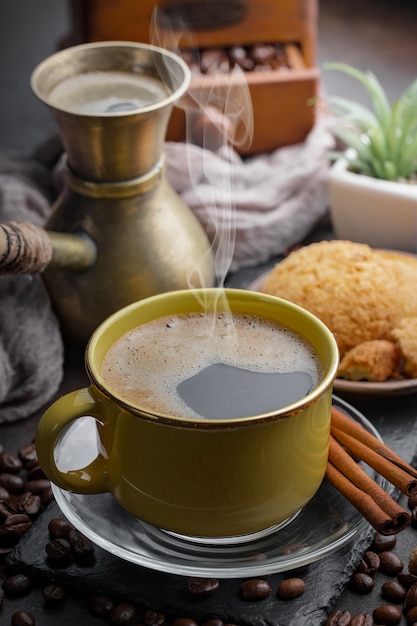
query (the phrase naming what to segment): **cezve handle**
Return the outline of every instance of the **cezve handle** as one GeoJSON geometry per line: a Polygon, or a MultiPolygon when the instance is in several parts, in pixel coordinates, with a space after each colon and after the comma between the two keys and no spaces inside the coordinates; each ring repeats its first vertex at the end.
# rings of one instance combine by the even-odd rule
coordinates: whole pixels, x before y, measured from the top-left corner
{"type": "Polygon", "coordinates": [[[9,274],[35,274],[43,272],[49,264],[58,267],[63,267],[73,271],[82,271],[93,265],[96,258],[96,247],[93,241],[86,234],[57,233],[45,230],[29,222],[21,221],[12,221],[0,224],[0,275],[9,274]]]}

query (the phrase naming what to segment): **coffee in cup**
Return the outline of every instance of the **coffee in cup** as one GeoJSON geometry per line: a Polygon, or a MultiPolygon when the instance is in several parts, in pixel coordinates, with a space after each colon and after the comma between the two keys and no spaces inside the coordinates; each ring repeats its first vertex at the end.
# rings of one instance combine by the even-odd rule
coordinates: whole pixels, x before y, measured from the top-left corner
{"type": "Polygon", "coordinates": [[[60,488],[83,494],[110,492],[122,507],[143,521],[165,530],[194,538],[246,537],[267,532],[292,518],[315,494],[323,479],[327,463],[333,383],[339,360],[334,336],[320,320],[299,306],[272,296],[241,290],[199,289],[166,293],[134,303],[112,315],[95,330],[86,349],[86,367],[92,385],[71,393],[53,403],[40,420],[36,439],[39,461],[47,476],[60,488]],[[96,418],[98,447],[97,457],[85,468],[62,471],[56,466],[54,451],[61,433],[75,420],[87,414],[96,418]]]}
{"type": "Polygon", "coordinates": [[[244,314],[237,315],[222,309],[219,301],[219,310],[211,313],[190,313],[160,317],[128,331],[111,346],[103,361],[101,374],[107,386],[128,403],[161,413],[173,413],[179,417],[214,419],[232,419],[258,415],[288,406],[306,395],[318,382],[322,375],[322,366],[316,352],[305,338],[281,324],[263,317],[244,314]]]}

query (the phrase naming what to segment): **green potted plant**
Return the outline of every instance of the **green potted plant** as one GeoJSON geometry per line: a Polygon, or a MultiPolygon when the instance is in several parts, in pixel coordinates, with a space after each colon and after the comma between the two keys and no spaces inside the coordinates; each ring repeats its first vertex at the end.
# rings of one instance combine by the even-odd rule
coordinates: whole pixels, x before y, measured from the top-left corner
{"type": "Polygon", "coordinates": [[[329,196],[331,220],[336,237],[366,243],[374,247],[394,249],[415,252],[417,248],[417,80],[413,82],[393,104],[389,103],[388,98],[380,82],[371,72],[363,72],[349,65],[341,63],[327,63],[324,69],[341,71],[360,82],[368,93],[370,101],[369,107],[344,97],[330,96],[327,100],[335,121],[331,130],[343,148],[330,154],[334,161],[329,174],[329,196]]]}

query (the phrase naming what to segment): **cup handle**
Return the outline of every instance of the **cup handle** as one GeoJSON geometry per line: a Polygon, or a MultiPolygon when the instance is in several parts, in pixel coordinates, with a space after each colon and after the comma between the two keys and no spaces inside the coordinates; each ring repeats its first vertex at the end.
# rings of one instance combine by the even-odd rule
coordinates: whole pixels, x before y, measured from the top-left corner
{"type": "Polygon", "coordinates": [[[86,416],[91,416],[99,422],[104,423],[108,405],[103,411],[103,402],[107,402],[102,398],[96,397],[91,388],[84,388],[64,395],[52,404],[45,412],[41,418],[37,428],[36,439],[36,448],[40,465],[48,478],[59,487],[65,490],[82,494],[88,494],[101,493],[109,491],[107,464],[106,458],[99,454],[90,464],[83,468],[66,471],[61,471],[57,466],[55,460],[55,449],[59,437],[67,426],[77,419],[86,416]]]}

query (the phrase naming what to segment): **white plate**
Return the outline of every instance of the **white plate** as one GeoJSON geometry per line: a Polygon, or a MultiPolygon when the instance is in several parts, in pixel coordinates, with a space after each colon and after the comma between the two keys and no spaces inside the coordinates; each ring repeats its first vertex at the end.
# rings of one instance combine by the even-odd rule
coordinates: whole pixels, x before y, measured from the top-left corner
{"type": "MultiPolygon", "coordinates": [[[[154,570],[188,576],[235,578],[263,575],[295,569],[323,558],[350,542],[359,534],[370,529],[364,517],[325,479],[317,494],[295,518],[284,527],[262,538],[239,544],[232,544],[228,541],[215,547],[198,541],[187,541],[142,522],[121,508],[109,494],[89,495],[79,495],[65,491],[53,485],[53,490],[56,501],[62,512],[73,525],[103,549],[125,560],[154,570]]],[[[57,462],[62,469],[77,469],[89,462],[90,458],[81,458],[85,449],[90,447],[87,441],[95,442],[95,425],[92,418],[83,418],[72,425],[61,439],[56,454],[57,462]]],[[[376,430],[364,416],[348,403],[335,397],[333,404],[381,439],[376,430]]],[[[371,471],[375,479],[384,487],[386,482],[371,471]]]]}

